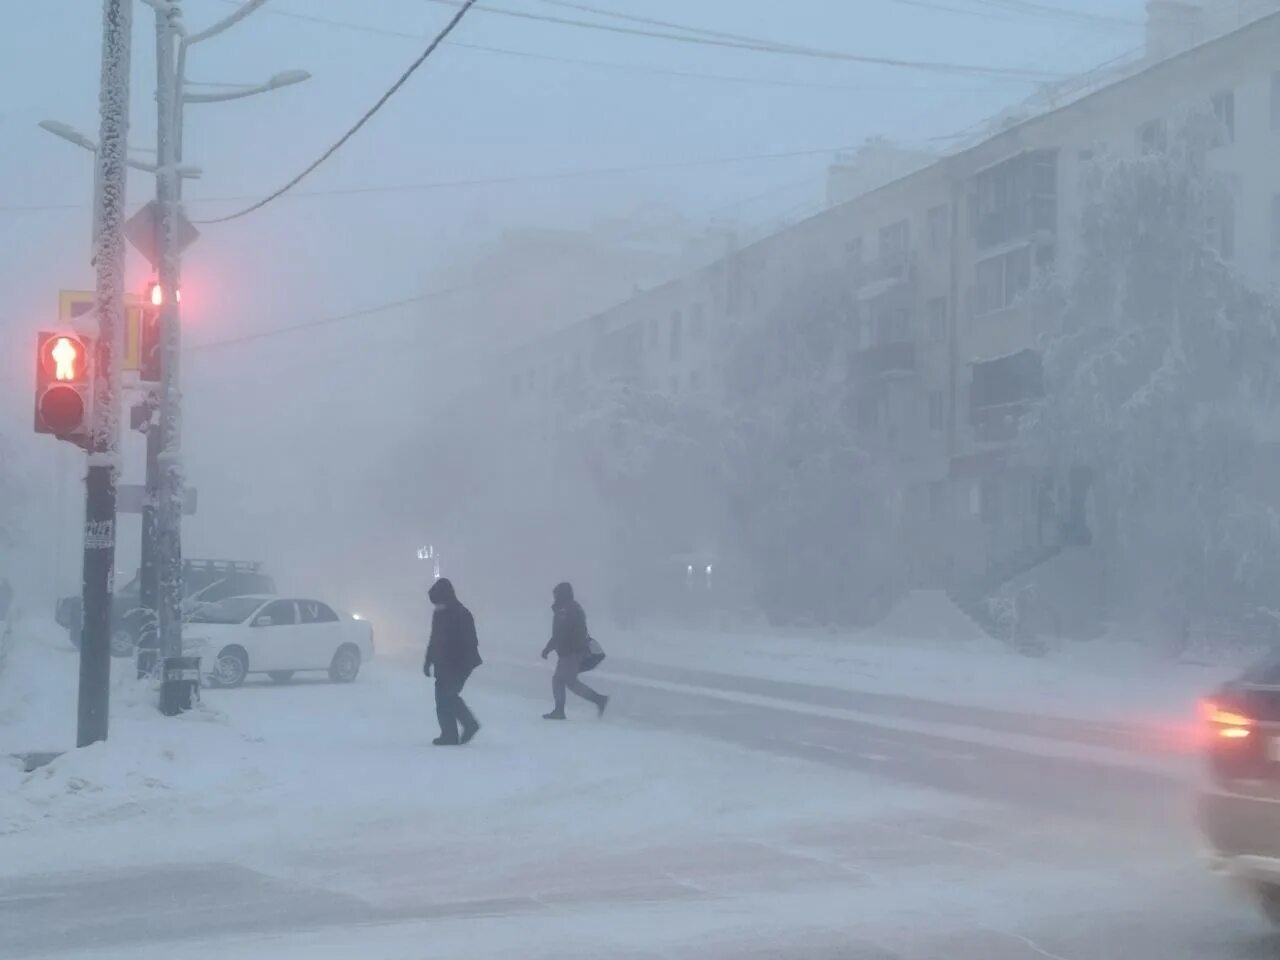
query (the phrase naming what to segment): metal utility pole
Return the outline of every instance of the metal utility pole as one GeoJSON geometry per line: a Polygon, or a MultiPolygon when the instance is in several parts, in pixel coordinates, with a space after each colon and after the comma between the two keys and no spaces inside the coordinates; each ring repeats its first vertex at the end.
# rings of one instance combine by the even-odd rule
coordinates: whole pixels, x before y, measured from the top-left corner
{"type": "Polygon", "coordinates": [[[176,130],[181,95],[176,67],[176,44],[181,26],[181,7],[176,0],[156,6],[157,68],[157,230],[156,245],[160,289],[161,379],[159,394],[159,447],[156,458],[155,559],[158,572],[157,609],[158,643],[163,658],[177,657],[182,655],[182,573],[181,526],[183,489],[180,374],[179,264],[177,242],[179,174],[176,130]]]}
{"type": "Polygon", "coordinates": [[[123,350],[123,289],[124,259],[123,216],[125,203],[132,15],[132,0],[103,0],[103,35],[100,92],[100,120],[96,175],[93,263],[96,269],[95,304],[98,326],[93,367],[94,393],[86,486],[86,510],[82,592],[83,623],[79,679],[77,745],[83,747],[107,739],[110,677],[110,623],[115,556],[116,488],[118,478],[121,404],[119,363],[123,350]]]}
{"type": "MultiPolygon", "coordinates": [[[[143,605],[156,610],[156,643],[162,663],[182,656],[183,600],[181,526],[185,493],[182,458],[180,277],[182,249],[196,234],[181,212],[182,176],[193,174],[181,165],[184,110],[186,103],[207,103],[242,98],[307,80],[310,74],[297,70],[277,74],[264,83],[227,92],[195,94],[188,91],[185,76],[188,47],[218,35],[264,5],[267,0],[248,0],[226,17],[198,33],[186,35],[181,19],[181,0],[143,0],[156,12],[157,122],[156,202],[154,260],[158,272],[160,347],[160,384],[158,392],[158,423],[150,423],[147,436],[147,480],[143,522],[143,605]]],[[[160,698],[162,712],[175,713],[188,707],[190,684],[170,678],[171,671],[166,664],[160,698]]]]}

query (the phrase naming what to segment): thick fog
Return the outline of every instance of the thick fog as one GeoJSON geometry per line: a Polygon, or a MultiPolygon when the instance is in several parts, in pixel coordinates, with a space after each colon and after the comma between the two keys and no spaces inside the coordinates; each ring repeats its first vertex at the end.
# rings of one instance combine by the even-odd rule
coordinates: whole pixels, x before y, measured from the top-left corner
{"type": "MultiPolygon", "coordinates": [[[[549,582],[566,570],[594,578],[618,558],[610,532],[631,507],[512,472],[512,451],[498,445],[499,420],[477,419],[476,394],[504,407],[490,385],[504,357],[526,342],[584,320],[633,294],[713,261],[733,242],[746,243],[821,209],[833,151],[883,135],[902,148],[943,151],[962,130],[1037,89],[1027,80],[764,54],[476,11],[459,32],[356,137],[291,194],[246,218],[205,228],[183,265],[187,475],[200,500],[183,533],[186,555],[265,560],[280,579],[353,592],[350,603],[376,604],[375,584],[423,585],[415,549],[430,542],[493,590],[486,599],[499,604],[514,563],[531,584],[549,582]]],[[[6,496],[6,572],[45,599],[76,587],[82,458],[71,449],[30,433],[28,340],[54,318],[58,290],[91,287],[88,241],[91,157],[35,127],[44,118],[95,131],[98,22],[88,5],[62,0],[6,10],[4,62],[13,81],[0,94],[3,153],[6,315],[5,442],[18,466],[5,475],[21,492],[6,496]]],[[[330,1],[275,5],[193,53],[188,72],[195,83],[255,83],[284,69],[307,69],[312,80],[262,97],[187,108],[185,158],[205,172],[184,190],[192,220],[229,213],[284,182],[334,140],[398,74],[449,9],[415,0],[389,0],[374,11],[330,1]]],[[[693,9],[678,3],[648,4],[644,16],[853,53],[891,50],[904,59],[986,64],[1066,75],[1118,55],[1142,39],[1139,27],[1083,17],[1064,21],[998,5],[811,2],[802,8],[709,1],[693,9]]],[[[153,52],[145,10],[135,23],[131,145],[154,147],[153,52]]],[[[644,31],[646,24],[536,3],[529,12],[644,31]]],[[[226,14],[221,1],[191,0],[183,14],[194,29],[226,14]]],[[[558,438],[548,411],[543,438],[524,432],[539,471],[558,438]]],[[[126,577],[136,566],[135,519],[125,519],[118,568],[126,577]]],[[[141,443],[135,434],[125,439],[125,481],[139,480],[141,443]]],[[[142,290],[150,267],[131,251],[128,288],[142,290]]],[[[151,177],[134,172],[128,193],[133,205],[152,193],[151,177]]]]}
{"type": "MultiPolygon", "coordinates": [[[[1280,163],[1280,0],[8,0],[0,10],[0,448],[0,957],[255,958],[600,957],[1241,960],[1276,955],[1280,905],[1280,163]],[[126,216],[182,178],[181,206],[199,234],[181,255],[181,468],[195,507],[180,525],[183,559],[227,561],[140,577],[146,437],[132,428],[91,454],[46,432],[74,340],[97,321],[60,315],[67,293],[114,287],[110,240],[120,169],[99,116],[104,29],[133,11],[126,216]],[[157,15],[178,13],[185,32],[181,166],[159,162],[169,141],[157,127],[157,15]],[[113,530],[104,467],[118,465],[123,494],[113,530]]],[[[157,273],[132,244],[124,263],[126,303],[149,294],[157,273]]],[[[152,388],[124,371],[122,420],[152,388]]]]}

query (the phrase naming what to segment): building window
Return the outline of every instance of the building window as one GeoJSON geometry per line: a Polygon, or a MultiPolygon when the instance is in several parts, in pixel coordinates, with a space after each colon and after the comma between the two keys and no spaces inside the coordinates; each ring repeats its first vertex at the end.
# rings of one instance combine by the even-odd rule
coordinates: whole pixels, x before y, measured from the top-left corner
{"type": "Polygon", "coordinates": [[[1280,260],[1280,194],[1273,195],[1271,206],[1271,253],[1273,259],[1280,260]]]}
{"type": "Polygon", "coordinates": [[[946,486],[944,481],[935,481],[928,484],[929,512],[931,520],[939,521],[945,518],[945,509],[946,505],[945,498],[946,486]]]}
{"type": "Polygon", "coordinates": [[[976,284],[974,294],[974,312],[978,317],[1011,307],[1020,295],[1030,287],[1031,275],[1031,252],[1029,247],[1023,247],[979,262],[976,269],[976,284]]]}
{"type": "Polygon", "coordinates": [[[942,390],[932,390],[929,395],[928,408],[930,429],[937,431],[942,430],[944,426],[944,400],[942,390]]]}
{"type": "Polygon", "coordinates": [[[1139,127],[1137,136],[1139,152],[1143,155],[1166,152],[1168,144],[1167,126],[1164,118],[1158,118],[1146,122],[1139,127]]]}
{"type": "Polygon", "coordinates": [[[704,305],[700,302],[694,304],[691,309],[690,320],[690,335],[693,340],[700,341],[704,339],[706,334],[706,326],[704,312],[704,305]]]}
{"type": "Polygon", "coordinates": [[[885,309],[879,313],[877,324],[877,342],[881,344],[906,341],[910,339],[910,332],[909,315],[906,307],[900,306],[885,309]]]}
{"type": "Polygon", "coordinates": [[[984,524],[993,525],[997,523],[1000,513],[999,488],[995,479],[982,480],[978,488],[980,503],[980,515],[984,524]]]}
{"type": "Polygon", "coordinates": [[[929,209],[927,213],[927,230],[930,249],[934,251],[939,251],[943,249],[949,237],[949,207],[944,204],[929,209]]]}
{"type": "Polygon", "coordinates": [[[1235,98],[1233,89],[1216,93],[1211,100],[1213,114],[1220,125],[1219,144],[1224,146],[1235,142],[1235,98]]]}
{"type": "Polygon", "coordinates": [[[857,424],[859,429],[865,431],[872,431],[878,427],[880,420],[880,408],[878,399],[874,397],[863,397],[857,403],[857,424]]]}
{"type": "Polygon", "coordinates": [[[1042,232],[1054,232],[1057,228],[1057,153],[1051,149],[1024,153],[977,174],[971,212],[972,230],[981,248],[1003,245],[1042,232]]]}
{"type": "Polygon", "coordinates": [[[1271,75],[1270,117],[1271,123],[1270,123],[1272,131],[1280,131],[1280,71],[1275,71],[1271,75]]]}
{"type": "Polygon", "coordinates": [[[1206,220],[1206,243],[1217,252],[1223,260],[1233,260],[1235,252],[1235,228],[1234,205],[1228,200],[1224,201],[1218,213],[1208,216],[1206,220]]]}
{"type": "Polygon", "coordinates": [[[879,235],[879,251],[882,258],[888,256],[905,252],[909,247],[909,221],[905,219],[881,228],[879,235]]]}
{"type": "Polygon", "coordinates": [[[671,316],[670,323],[670,358],[673,362],[677,362],[681,359],[682,349],[682,314],[678,311],[674,311],[671,316]]]}
{"type": "Polygon", "coordinates": [[[928,331],[930,339],[935,342],[942,342],[946,339],[947,316],[947,300],[944,296],[930,300],[927,305],[928,319],[928,331]]]}

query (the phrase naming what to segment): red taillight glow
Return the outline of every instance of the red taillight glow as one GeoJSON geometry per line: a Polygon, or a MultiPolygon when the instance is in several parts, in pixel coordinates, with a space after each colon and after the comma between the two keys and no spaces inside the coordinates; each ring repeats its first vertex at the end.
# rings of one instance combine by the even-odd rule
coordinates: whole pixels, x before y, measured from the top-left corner
{"type": "Polygon", "coordinates": [[[1226,739],[1243,739],[1249,737],[1251,728],[1254,724],[1254,720],[1248,716],[1222,707],[1211,701],[1207,701],[1202,704],[1202,710],[1205,720],[1215,728],[1215,732],[1218,737],[1226,739]]]}

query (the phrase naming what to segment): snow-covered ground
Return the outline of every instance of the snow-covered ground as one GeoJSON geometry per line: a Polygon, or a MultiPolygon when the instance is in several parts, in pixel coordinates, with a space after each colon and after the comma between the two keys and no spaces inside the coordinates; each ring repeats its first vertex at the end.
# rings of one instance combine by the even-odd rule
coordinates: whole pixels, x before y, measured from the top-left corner
{"type": "MultiPolygon", "coordinates": [[[[686,832],[755,836],[821,815],[835,802],[848,811],[923,808],[937,800],[930,792],[876,784],[799,761],[786,764],[785,776],[762,781],[749,753],[725,745],[636,729],[615,721],[546,724],[539,703],[496,695],[479,684],[470,702],[486,726],[468,749],[434,749],[435,722],[430,682],[402,661],[374,661],[350,687],[301,681],[285,687],[255,682],[233,691],[205,690],[202,708],[172,721],[156,714],[154,692],[132,678],[131,662],[114,662],[111,737],[106,744],[67,753],[48,766],[24,775],[15,762],[0,762],[0,873],[30,869],[23,850],[37,851],[44,866],[121,865],[155,856],[144,837],[164,833],[168,859],[199,857],[264,842],[293,847],[358,840],[363,847],[404,844],[406,823],[422,838],[521,844],[538,837],[560,837],[566,823],[590,824],[591,840],[610,844],[677,838],[686,832]]],[[[0,684],[0,756],[35,750],[64,750],[73,745],[77,657],[56,632],[37,628],[19,636],[0,684]]]]}
{"type": "Polygon", "coordinates": [[[1086,719],[1157,725],[1194,724],[1196,701],[1238,670],[1234,667],[1197,666],[1170,662],[1147,645],[1121,637],[1058,644],[1042,658],[1024,656],[982,634],[940,593],[922,591],[908,597],[876,629],[849,633],[791,630],[731,631],[721,632],[645,627],[609,634],[598,631],[610,654],[669,665],[763,678],[903,695],[958,704],[1086,719]]]}
{"type": "MultiPolygon", "coordinates": [[[[509,957],[874,958],[900,956],[962,960],[1105,955],[1075,950],[1085,938],[1171,917],[1178,944],[1219,924],[1227,943],[1259,926],[1198,864],[1191,824],[1165,802],[1175,785],[1120,768],[1096,781],[1059,780],[1085,795],[1101,790],[1097,816],[1075,819],[1025,803],[1035,788],[992,798],[964,786],[976,774],[1029,788],[1054,759],[892,730],[898,718],[814,718],[790,708],[749,714],[724,698],[616,686],[617,710],[598,722],[585,710],[567,724],[544,724],[545,668],[512,632],[481,619],[486,653],[533,660],[532,685],[489,665],[467,693],[485,728],[466,749],[435,749],[431,686],[418,671],[419,653],[375,660],[354,685],[253,683],[232,691],[206,691],[201,709],[178,719],[163,719],[126,661],[115,663],[110,741],[65,755],[31,774],[0,760],[0,912],[0,954],[24,957],[344,958],[509,957]],[[752,718],[764,724],[756,749],[736,746],[723,728],[752,718]],[[813,744],[829,746],[831,762],[813,762],[813,744]],[[1124,820],[1136,801],[1141,819],[1124,820]]],[[[915,665],[966,659],[920,640],[794,638],[783,656],[777,635],[640,634],[606,637],[611,654],[773,677],[935,694],[953,700],[943,685],[909,687],[915,665]]],[[[77,657],[56,628],[20,627],[0,684],[0,759],[14,752],[68,748],[73,743],[77,657]]],[[[974,644],[972,668],[1016,680],[1023,669],[1050,672],[1052,665],[974,644]]],[[[1093,675],[1057,664],[1064,685],[1086,687],[1093,675]]],[[[1147,945],[1142,960],[1226,953],[1176,953],[1147,945]]]]}

